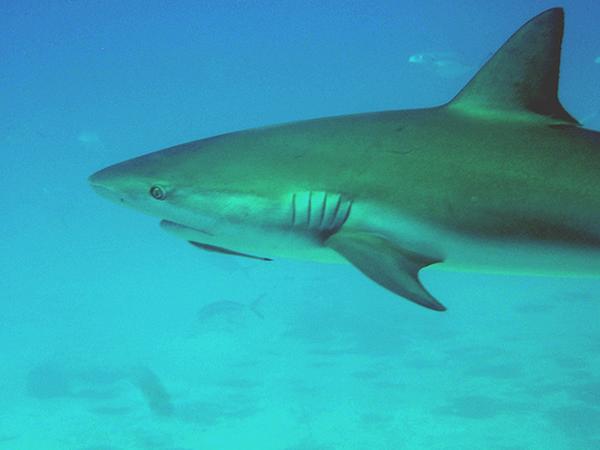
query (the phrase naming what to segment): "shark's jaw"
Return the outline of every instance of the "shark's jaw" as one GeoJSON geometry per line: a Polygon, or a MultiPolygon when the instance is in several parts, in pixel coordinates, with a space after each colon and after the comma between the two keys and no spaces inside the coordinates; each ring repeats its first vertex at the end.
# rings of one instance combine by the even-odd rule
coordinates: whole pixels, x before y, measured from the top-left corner
{"type": "Polygon", "coordinates": [[[88,181],[93,190],[99,195],[104,198],[115,203],[123,203],[124,199],[119,191],[114,189],[110,184],[102,181],[102,172],[107,169],[104,169],[100,171],[95,173],[88,178],[88,181]]]}

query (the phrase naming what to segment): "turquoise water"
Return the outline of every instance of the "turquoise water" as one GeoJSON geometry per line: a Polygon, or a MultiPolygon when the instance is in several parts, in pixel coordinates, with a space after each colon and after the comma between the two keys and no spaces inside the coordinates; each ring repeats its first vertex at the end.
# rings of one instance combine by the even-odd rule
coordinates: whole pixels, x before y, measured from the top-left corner
{"type": "MultiPolygon", "coordinates": [[[[7,2],[0,4],[0,64],[3,206],[0,291],[0,449],[147,450],[259,449],[264,450],[399,449],[600,450],[600,280],[424,271],[422,278],[428,289],[450,309],[445,314],[424,310],[385,291],[348,266],[285,261],[267,263],[202,252],[160,231],[155,219],[116,206],[95,195],[87,185],[87,176],[103,166],[155,149],[227,131],[327,115],[435,105],[451,99],[498,46],[527,19],[556,3],[545,1],[441,2],[127,2],[7,2]]],[[[600,38],[597,31],[600,3],[566,0],[566,23],[560,96],[567,109],[591,128],[600,129],[600,38]]]]}

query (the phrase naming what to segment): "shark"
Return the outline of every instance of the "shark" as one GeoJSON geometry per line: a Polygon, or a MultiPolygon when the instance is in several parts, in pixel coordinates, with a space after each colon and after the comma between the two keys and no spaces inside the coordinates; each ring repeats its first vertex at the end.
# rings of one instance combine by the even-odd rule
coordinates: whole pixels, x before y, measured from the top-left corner
{"type": "Polygon", "coordinates": [[[313,261],[349,263],[373,281],[397,295],[429,309],[441,311],[447,309],[419,280],[423,269],[595,277],[600,276],[600,133],[585,128],[559,103],[558,90],[564,15],[562,7],[543,11],[516,31],[451,101],[430,108],[384,111],[314,119],[234,132],[185,143],[112,165],[91,175],[89,181],[96,192],[117,203],[160,218],[162,228],[204,250],[268,261],[274,258],[294,258],[313,261]]]}

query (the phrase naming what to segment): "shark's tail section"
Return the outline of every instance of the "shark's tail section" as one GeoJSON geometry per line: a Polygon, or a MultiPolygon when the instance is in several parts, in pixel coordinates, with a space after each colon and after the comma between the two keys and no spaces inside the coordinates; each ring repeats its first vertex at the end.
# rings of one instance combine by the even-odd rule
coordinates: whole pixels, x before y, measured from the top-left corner
{"type": "Polygon", "coordinates": [[[542,13],[530,20],[515,33],[506,42],[447,106],[451,109],[478,116],[501,115],[509,120],[513,117],[521,117],[527,113],[554,119],[557,123],[579,125],[577,121],[567,112],[558,99],[558,91],[561,48],[564,25],[564,13],[562,8],[553,8],[542,13]]]}

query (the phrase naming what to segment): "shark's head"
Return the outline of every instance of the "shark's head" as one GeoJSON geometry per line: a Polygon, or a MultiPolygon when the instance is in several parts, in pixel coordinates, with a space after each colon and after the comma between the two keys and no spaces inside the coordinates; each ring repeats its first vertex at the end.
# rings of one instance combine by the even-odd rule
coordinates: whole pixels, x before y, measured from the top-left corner
{"type": "Polygon", "coordinates": [[[274,170],[273,165],[284,167],[289,166],[285,152],[277,152],[277,147],[267,142],[258,134],[242,132],[192,142],[152,153],[116,164],[94,173],[88,180],[97,193],[124,206],[130,207],[161,219],[163,227],[185,239],[244,252],[263,252],[273,256],[277,247],[283,247],[282,237],[289,236],[293,218],[292,189],[293,180],[288,170],[274,170]]]}
{"type": "Polygon", "coordinates": [[[192,173],[186,170],[185,154],[193,147],[200,147],[199,143],[191,143],[185,145],[153,153],[125,161],[100,170],[89,177],[89,182],[97,193],[110,200],[160,218],[181,222],[180,211],[184,205],[192,200],[199,204],[203,187],[207,188],[206,182],[199,185],[203,180],[202,173],[192,173]]]}

